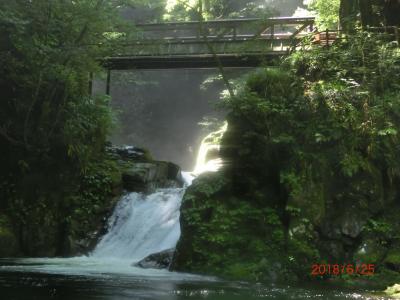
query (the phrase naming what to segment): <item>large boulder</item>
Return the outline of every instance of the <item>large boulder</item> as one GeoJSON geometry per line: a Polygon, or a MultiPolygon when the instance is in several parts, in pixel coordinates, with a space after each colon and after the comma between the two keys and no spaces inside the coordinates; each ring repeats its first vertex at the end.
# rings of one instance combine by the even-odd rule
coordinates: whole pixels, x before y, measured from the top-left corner
{"type": "Polygon", "coordinates": [[[153,160],[148,150],[134,146],[117,146],[109,144],[107,147],[107,151],[118,163],[120,170],[122,170],[122,184],[124,189],[130,192],[141,192],[150,193],[159,188],[170,188],[183,186],[180,167],[170,162],[158,161],[153,160]]]}
{"type": "Polygon", "coordinates": [[[158,188],[162,188],[183,187],[183,182],[180,173],[180,167],[170,162],[156,161],[152,162],[139,162],[135,163],[123,172],[122,176],[124,187],[127,191],[144,192],[151,192],[158,188]]]}
{"type": "Polygon", "coordinates": [[[173,248],[171,249],[166,250],[156,253],[152,254],[146,257],[140,261],[131,265],[133,266],[142,268],[146,268],[163,269],[169,268],[170,264],[171,264],[175,249],[173,248]]]}
{"type": "MultiPolygon", "coordinates": [[[[236,280],[275,281],[283,281],[292,276],[288,271],[287,266],[288,256],[284,251],[284,233],[282,223],[275,209],[250,201],[247,197],[240,198],[232,193],[233,185],[229,178],[221,172],[211,173],[200,174],[187,189],[182,201],[180,220],[181,234],[170,269],[174,271],[198,273],[210,275],[214,275],[236,280]]],[[[308,250],[301,243],[292,246],[297,250],[296,254],[302,259],[299,263],[308,270],[311,263],[318,260],[313,258],[305,261],[308,250]]]]}

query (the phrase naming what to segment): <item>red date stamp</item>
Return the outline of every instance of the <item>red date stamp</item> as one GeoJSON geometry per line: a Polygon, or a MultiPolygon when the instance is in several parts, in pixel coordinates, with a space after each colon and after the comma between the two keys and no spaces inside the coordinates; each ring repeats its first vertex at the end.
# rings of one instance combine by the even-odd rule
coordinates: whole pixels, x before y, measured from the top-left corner
{"type": "Polygon", "coordinates": [[[347,274],[350,275],[368,275],[366,276],[374,275],[375,269],[375,264],[361,264],[357,265],[353,264],[313,264],[311,270],[311,274],[312,276],[335,275],[335,276],[347,274]]]}

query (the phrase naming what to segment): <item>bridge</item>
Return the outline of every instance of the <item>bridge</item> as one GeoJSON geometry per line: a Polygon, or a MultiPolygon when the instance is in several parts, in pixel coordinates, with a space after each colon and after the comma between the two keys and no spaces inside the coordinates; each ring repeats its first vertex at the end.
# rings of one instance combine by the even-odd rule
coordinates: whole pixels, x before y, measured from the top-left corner
{"type": "Polygon", "coordinates": [[[109,70],[152,69],[238,67],[254,67],[259,65],[263,62],[269,63],[275,59],[287,54],[305,35],[313,30],[314,18],[280,17],[282,18],[268,18],[264,19],[256,18],[230,19],[221,20],[159,23],[136,25],[137,31],[132,42],[120,45],[112,57],[105,57],[104,66],[109,70]]]}

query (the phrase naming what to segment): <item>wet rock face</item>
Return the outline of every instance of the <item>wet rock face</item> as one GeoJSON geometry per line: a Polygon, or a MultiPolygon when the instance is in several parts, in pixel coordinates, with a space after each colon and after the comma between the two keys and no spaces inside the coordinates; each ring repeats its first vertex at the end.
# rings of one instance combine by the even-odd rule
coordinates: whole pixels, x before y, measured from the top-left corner
{"type": "Polygon", "coordinates": [[[110,145],[107,147],[107,151],[111,154],[113,154],[124,160],[139,160],[144,159],[146,154],[146,150],[135,146],[120,146],[110,145]]]}
{"type": "Polygon", "coordinates": [[[170,162],[154,161],[152,162],[140,163],[136,163],[123,172],[122,177],[124,188],[129,191],[142,192],[151,192],[158,188],[167,188],[182,187],[183,183],[180,174],[180,167],[170,162]]]}
{"type": "Polygon", "coordinates": [[[107,152],[113,156],[119,163],[122,169],[122,183],[124,189],[130,192],[141,192],[150,193],[159,188],[174,188],[183,186],[183,181],[180,174],[181,170],[179,166],[170,162],[160,161],[154,161],[148,151],[145,149],[134,146],[120,146],[108,145],[107,152]]]}
{"type": "Polygon", "coordinates": [[[347,207],[344,205],[337,207],[334,206],[330,207],[326,217],[320,226],[316,226],[319,238],[317,242],[319,249],[323,256],[331,261],[339,261],[337,262],[352,260],[354,254],[362,241],[362,231],[367,219],[369,216],[364,209],[364,211],[359,208],[355,208],[351,203],[347,207]]]}
{"type": "Polygon", "coordinates": [[[152,254],[143,259],[137,263],[132,264],[132,266],[143,268],[165,269],[168,268],[171,264],[175,249],[169,249],[156,253],[152,254]]]}

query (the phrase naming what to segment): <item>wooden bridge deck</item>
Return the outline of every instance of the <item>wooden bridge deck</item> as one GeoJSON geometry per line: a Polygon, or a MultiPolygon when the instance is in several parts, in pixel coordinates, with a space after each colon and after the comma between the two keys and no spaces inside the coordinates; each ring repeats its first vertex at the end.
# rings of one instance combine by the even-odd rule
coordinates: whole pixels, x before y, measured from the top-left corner
{"type": "Polygon", "coordinates": [[[137,25],[138,30],[134,39],[130,44],[120,45],[119,50],[112,56],[104,59],[105,66],[110,70],[137,69],[199,68],[215,68],[219,62],[226,67],[253,67],[259,65],[262,61],[268,62],[287,53],[289,49],[299,41],[304,35],[313,30],[314,18],[302,18],[287,17],[283,18],[218,20],[201,22],[179,22],[137,25]]]}

